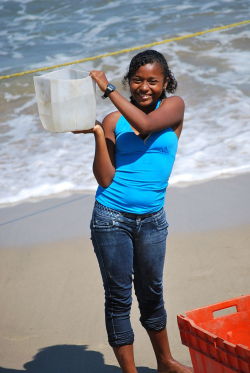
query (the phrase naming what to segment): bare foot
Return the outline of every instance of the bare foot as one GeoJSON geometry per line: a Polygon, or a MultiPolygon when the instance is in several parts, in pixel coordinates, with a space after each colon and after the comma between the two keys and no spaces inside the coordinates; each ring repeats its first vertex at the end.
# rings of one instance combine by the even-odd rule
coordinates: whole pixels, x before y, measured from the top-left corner
{"type": "Polygon", "coordinates": [[[159,369],[158,372],[159,373],[191,373],[193,372],[193,368],[186,366],[174,360],[172,360],[168,362],[168,363],[165,367],[161,367],[160,371],[159,369]]]}

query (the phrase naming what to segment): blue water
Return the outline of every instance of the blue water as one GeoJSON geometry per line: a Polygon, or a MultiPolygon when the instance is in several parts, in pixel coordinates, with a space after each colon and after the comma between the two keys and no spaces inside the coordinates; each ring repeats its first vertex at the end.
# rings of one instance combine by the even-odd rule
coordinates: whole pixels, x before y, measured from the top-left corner
{"type": "Polygon", "coordinates": [[[215,1],[189,0],[158,0],[154,2],[150,0],[134,0],[130,2],[125,2],[121,0],[109,1],[75,1],[55,0],[51,1],[27,0],[20,0],[16,1],[2,0],[0,5],[1,33],[1,70],[13,71],[26,68],[35,65],[46,65],[46,61],[61,62],[61,57],[70,61],[72,57],[77,58],[113,51],[118,49],[162,39],[182,33],[189,33],[226,24],[240,21],[246,19],[249,14],[249,1],[243,0],[225,0],[215,1]]]}
{"type": "MultiPolygon", "coordinates": [[[[1,0],[0,5],[0,75],[70,61],[203,30],[249,19],[249,0],[236,0],[205,1],[200,0],[150,1],[135,0],[129,3],[121,0],[107,1],[53,1],[21,0],[17,1],[1,0]]],[[[175,185],[249,171],[250,167],[249,80],[249,47],[250,25],[245,25],[225,31],[211,33],[203,36],[162,45],[155,48],[164,53],[179,83],[178,94],[182,96],[186,103],[185,127],[180,141],[179,150],[171,181],[175,185]]],[[[35,99],[32,75],[1,82],[0,112],[0,205],[67,192],[95,190],[96,186],[91,169],[94,147],[92,135],[76,136],[69,134],[52,134],[44,130],[39,119],[35,99]]],[[[102,69],[124,95],[128,95],[120,83],[134,52],[77,65],[81,70],[102,69]]],[[[112,105],[99,99],[101,93],[97,91],[98,101],[97,118],[102,119],[104,115],[113,109],[112,105]]]]}

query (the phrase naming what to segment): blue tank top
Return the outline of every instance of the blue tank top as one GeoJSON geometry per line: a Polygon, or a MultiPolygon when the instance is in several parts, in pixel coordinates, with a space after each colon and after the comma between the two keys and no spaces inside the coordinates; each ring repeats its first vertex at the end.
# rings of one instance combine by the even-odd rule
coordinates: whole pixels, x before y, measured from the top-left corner
{"type": "MultiPolygon", "coordinates": [[[[103,205],[116,210],[126,212],[137,214],[141,214],[155,212],[161,209],[164,205],[166,190],[175,159],[178,145],[178,138],[174,131],[170,128],[155,132],[153,132],[144,140],[139,136],[135,134],[128,121],[122,115],[117,122],[115,130],[116,141],[115,150],[115,159],[116,171],[112,183],[106,188],[99,186],[96,193],[96,200],[103,205]]],[[[160,103],[155,107],[158,108],[160,103]]]]}

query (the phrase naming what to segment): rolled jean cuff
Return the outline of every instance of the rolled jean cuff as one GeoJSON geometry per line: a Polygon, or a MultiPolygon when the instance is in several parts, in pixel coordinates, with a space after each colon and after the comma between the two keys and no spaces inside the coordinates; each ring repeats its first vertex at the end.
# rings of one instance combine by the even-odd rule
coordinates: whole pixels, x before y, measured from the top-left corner
{"type": "Polygon", "coordinates": [[[109,334],[108,339],[108,341],[111,347],[117,347],[125,345],[129,345],[133,344],[134,340],[134,335],[133,331],[129,331],[129,332],[118,333],[114,335],[110,336],[109,334]]]}
{"type": "Polygon", "coordinates": [[[162,330],[166,327],[167,321],[167,316],[165,312],[165,315],[162,316],[157,318],[147,319],[149,320],[144,320],[140,319],[142,326],[147,330],[151,330],[158,331],[162,330]]]}

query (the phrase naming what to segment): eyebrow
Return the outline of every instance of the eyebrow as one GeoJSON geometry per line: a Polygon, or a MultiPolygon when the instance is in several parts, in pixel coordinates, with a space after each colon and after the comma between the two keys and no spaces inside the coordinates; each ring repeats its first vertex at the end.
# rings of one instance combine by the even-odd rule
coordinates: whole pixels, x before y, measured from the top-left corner
{"type": "MultiPolygon", "coordinates": [[[[136,78],[143,78],[143,77],[139,75],[135,75],[131,77],[133,78],[131,79],[136,78]]],[[[157,79],[155,80],[159,79],[159,78],[155,76],[151,76],[146,79],[157,79]]]]}

